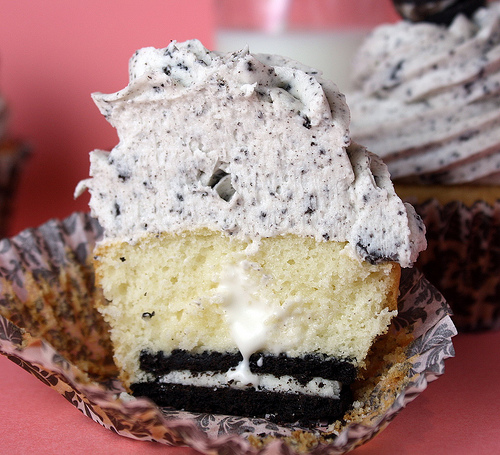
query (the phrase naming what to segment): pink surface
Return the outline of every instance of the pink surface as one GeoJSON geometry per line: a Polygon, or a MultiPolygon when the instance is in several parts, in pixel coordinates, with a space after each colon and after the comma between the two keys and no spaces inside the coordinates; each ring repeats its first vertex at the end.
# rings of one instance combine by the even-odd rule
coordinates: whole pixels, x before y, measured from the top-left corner
{"type": "Polygon", "coordinates": [[[25,227],[38,226],[52,217],[64,218],[76,210],[87,210],[88,195],[73,201],[73,190],[78,181],[88,176],[88,154],[95,148],[109,149],[117,143],[115,131],[101,115],[89,96],[94,91],[113,92],[123,88],[128,82],[128,60],[138,48],[147,46],[164,47],[173,39],[181,41],[191,38],[199,38],[208,47],[212,46],[214,27],[213,0],[145,0],[140,2],[128,0],[87,0],[83,2],[52,0],[0,1],[0,90],[11,106],[12,117],[11,128],[14,133],[28,140],[33,145],[33,154],[23,176],[10,233],[16,233],[25,227]]]}
{"type": "MultiPolygon", "coordinates": [[[[497,407],[500,402],[500,364],[498,360],[500,353],[500,332],[476,334],[461,334],[454,338],[456,357],[446,361],[446,373],[436,381],[403,410],[385,430],[371,441],[353,452],[360,455],[385,454],[411,455],[415,454],[440,455],[454,454],[458,455],[491,454],[500,452],[500,414],[497,407]]],[[[62,397],[7,359],[0,356],[0,452],[13,454],[36,453],[40,454],[67,453],[74,455],[91,453],[100,454],[129,454],[158,453],[180,455],[196,454],[191,449],[171,448],[157,444],[140,442],[119,436],[103,428],[82,414],[62,397]]]]}

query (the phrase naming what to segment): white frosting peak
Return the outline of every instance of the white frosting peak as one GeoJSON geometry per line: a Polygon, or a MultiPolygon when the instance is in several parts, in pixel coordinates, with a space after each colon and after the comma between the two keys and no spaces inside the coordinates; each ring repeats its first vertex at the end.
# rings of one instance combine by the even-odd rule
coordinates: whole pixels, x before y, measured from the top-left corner
{"type": "Polygon", "coordinates": [[[288,234],[314,237],[318,240],[348,241],[361,258],[374,262],[390,259],[409,267],[425,245],[423,225],[410,206],[405,205],[395,194],[386,168],[378,158],[355,144],[349,145],[349,112],[344,98],[335,85],[322,79],[317,71],[282,57],[250,54],[247,48],[235,53],[223,54],[208,51],[197,40],[181,43],[173,42],[165,49],[146,48],[136,52],[130,63],[130,84],[124,89],[112,95],[94,94],[95,103],[118,132],[120,142],[111,152],[95,151],[91,154],[91,178],[79,184],[77,193],[88,187],[91,194],[90,208],[105,229],[105,240],[120,238],[131,242],[148,232],[178,232],[203,228],[225,231],[229,234],[253,239],[288,234]]]}

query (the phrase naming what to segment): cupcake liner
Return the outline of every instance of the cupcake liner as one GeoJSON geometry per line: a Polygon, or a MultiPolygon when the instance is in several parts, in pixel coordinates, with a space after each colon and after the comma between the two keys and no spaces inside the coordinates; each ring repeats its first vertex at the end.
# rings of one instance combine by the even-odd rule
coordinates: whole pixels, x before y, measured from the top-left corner
{"type": "Polygon", "coordinates": [[[452,308],[454,323],[460,331],[500,329],[500,201],[490,205],[480,200],[469,207],[455,200],[442,206],[437,200],[433,199],[420,204],[413,204],[416,210],[422,218],[427,228],[428,249],[420,254],[416,267],[421,270],[427,279],[440,290],[452,308]]]}
{"type": "Polygon", "coordinates": [[[93,247],[103,232],[98,223],[87,214],[76,213],[62,221],[50,221],[36,229],[27,230],[12,238],[0,241],[0,352],[62,395],[74,406],[96,422],[116,433],[131,438],[178,446],[189,446],[203,453],[248,454],[291,454],[295,453],[328,454],[344,453],[368,441],[384,428],[411,401],[444,371],[444,360],[454,355],[451,338],[457,333],[449,315],[450,309],[441,294],[416,270],[404,270],[400,287],[399,314],[393,321],[388,333],[377,342],[370,357],[364,379],[357,382],[355,394],[358,400],[352,412],[346,414],[344,422],[324,422],[308,425],[279,425],[263,419],[191,413],[158,407],[147,399],[132,397],[124,392],[112,360],[112,350],[107,326],[93,306],[104,298],[95,286],[91,260],[93,247]]]}

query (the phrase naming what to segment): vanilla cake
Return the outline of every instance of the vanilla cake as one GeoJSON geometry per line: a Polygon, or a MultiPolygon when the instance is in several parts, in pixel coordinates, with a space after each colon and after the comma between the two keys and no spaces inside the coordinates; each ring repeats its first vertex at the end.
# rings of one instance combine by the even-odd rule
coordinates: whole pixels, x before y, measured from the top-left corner
{"type": "Polygon", "coordinates": [[[90,206],[105,232],[95,251],[96,275],[108,302],[99,309],[109,324],[115,357],[124,384],[134,395],[149,397],[160,405],[189,411],[273,418],[280,421],[339,419],[352,403],[350,388],[376,337],[385,332],[396,312],[400,267],[410,267],[425,246],[424,227],[412,208],[396,196],[385,165],[374,155],[349,140],[349,111],[342,94],[316,71],[282,57],[251,54],[248,49],[226,54],[209,51],[198,41],[172,42],[166,49],[141,48],[130,61],[130,85],[115,94],[93,94],[97,106],[119,133],[119,144],[110,152],[92,151],[90,178],[80,183],[77,194],[87,188],[91,193],[90,206]]]}

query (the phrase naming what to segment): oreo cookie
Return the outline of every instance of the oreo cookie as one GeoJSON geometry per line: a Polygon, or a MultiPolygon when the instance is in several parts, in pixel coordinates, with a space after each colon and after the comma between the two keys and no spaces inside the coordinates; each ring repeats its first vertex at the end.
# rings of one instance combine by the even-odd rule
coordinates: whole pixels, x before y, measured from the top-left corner
{"type": "Polygon", "coordinates": [[[487,0],[397,0],[393,0],[394,5],[399,14],[405,19],[415,22],[428,22],[445,25],[449,25],[457,15],[462,14],[471,17],[477,9],[486,6],[487,0]]]}

